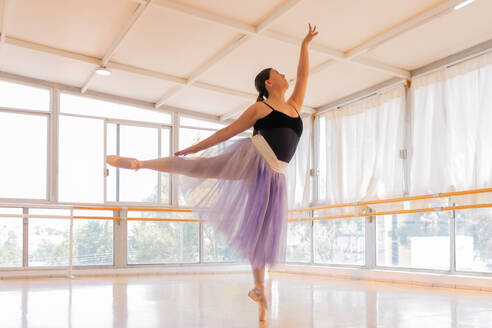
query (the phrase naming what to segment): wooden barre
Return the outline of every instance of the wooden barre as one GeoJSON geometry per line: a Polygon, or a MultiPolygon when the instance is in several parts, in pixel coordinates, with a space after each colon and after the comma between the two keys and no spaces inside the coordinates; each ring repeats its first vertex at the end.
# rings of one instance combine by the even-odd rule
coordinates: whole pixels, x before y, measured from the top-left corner
{"type": "MultiPolygon", "coordinates": [[[[492,192],[492,188],[485,188],[483,189],[477,189],[465,191],[447,192],[448,193],[430,194],[423,195],[404,197],[370,201],[356,202],[357,204],[356,206],[354,202],[348,203],[329,205],[317,207],[301,209],[300,211],[307,211],[324,209],[346,207],[359,206],[379,204],[399,202],[413,200],[418,200],[436,198],[442,198],[454,196],[459,196],[472,194],[485,193],[492,192]],[[438,195],[438,197],[435,196],[438,195]]],[[[293,209],[288,212],[296,212],[297,210],[293,209]]]]}

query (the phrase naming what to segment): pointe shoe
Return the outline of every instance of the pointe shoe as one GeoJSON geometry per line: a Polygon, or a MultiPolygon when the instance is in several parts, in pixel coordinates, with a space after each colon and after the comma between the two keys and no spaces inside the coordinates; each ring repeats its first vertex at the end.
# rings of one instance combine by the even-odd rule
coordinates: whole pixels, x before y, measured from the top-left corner
{"type": "Polygon", "coordinates": [[[259,314],[259,318],[260,322],[265,320],[266,313],[268,310],[268,305],[266,300],[266,296],[264,295],[264,291],[254,288],[248,292],[248,296],[253,300],[258,303],[259,303],[259,308],[260,312],[259,314]]]}
{"type": "Polygon", "coordinates": [[[143,163],[134,158],[125,157],[114,155],[107,155],[106,158],[106,163],[119,168],[133,169],[136,171],[143,167],[143,163]]]}

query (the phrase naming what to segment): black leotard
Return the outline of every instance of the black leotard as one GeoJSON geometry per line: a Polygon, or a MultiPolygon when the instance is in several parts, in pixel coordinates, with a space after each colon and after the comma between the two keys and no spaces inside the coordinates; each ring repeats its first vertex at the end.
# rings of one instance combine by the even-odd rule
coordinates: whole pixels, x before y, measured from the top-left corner
{"type": "Polygon", "coordinates": [[[268,115],[256,121],[254,127],[266,140],[276,155],[278,160],[289,162],[293,156],[303,130],[303,124],[299,114],[299,112],[297,117],[292,117],[274,109],[274,108],[265,102],[262,102],[271,108],[273,110],[268,115]]]}

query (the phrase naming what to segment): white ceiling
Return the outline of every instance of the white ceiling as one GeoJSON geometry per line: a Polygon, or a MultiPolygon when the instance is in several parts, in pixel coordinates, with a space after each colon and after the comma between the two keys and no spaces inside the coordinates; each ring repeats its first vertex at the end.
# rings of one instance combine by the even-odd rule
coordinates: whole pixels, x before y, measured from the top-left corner
{"type": "MultiPolygon", "coordinates": [[[[460,1],[424,0],[247,0],[153,0],[148,3],[143,0],[0,0],[0,31],[5,38],[0,50],[0,71],[146,101],[164,106],[168,105],[207,114],[220,115],[235,112],[234,117],[255,100],[254,76],[263,68],[274,67],[289,78],[295,78],[299,56],[299,46],[311,23],[318,26],[319,34],[310,45],[310,69],[317,68],[310,77],[303,110],[307,112],[348,95],[395,77],[409,77],[409,71],[492,38],[492,0],[478,0],[457,11],[451,9],[460,1]],[[351,60],[347,58],[350,51],[366,45],[430,13],[437,15],[397,34],[351,60]],[[113,73],[110,77],[94,76],[94,69],[106,58],[113,73]],[[438,15],[445,6],[452,7],[447,13],[438,15]]],[[[291,82],[288,97],[295,82],[291,82]]]]}

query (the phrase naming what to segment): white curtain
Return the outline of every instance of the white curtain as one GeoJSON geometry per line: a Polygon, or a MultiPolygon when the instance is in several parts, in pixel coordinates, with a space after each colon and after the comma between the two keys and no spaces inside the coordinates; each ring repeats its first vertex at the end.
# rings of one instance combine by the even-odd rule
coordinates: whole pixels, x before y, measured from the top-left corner
{"type": "Polygon", "coordinates": [[[310,196],[310,165],[312,137],[313,129],[312,130],[313,122],[310,115],[302,118],[303,124],[303,132],[299,141],[295,154],[287,166],[286,175],[288,198],[288,209],[294,209],[306,208],[309,206],[310,196]]]}
{"type": "Polygon", "coordinates": [[[492,52],[440,71],[417,78],[412,82],[412,115],[411,140],[412,150],[410,158],[410,177],[409,194],[413,195],[492,187],[492,52]]]}
{"type": "Polygon", "coordinates": [[[320,130],[319,145],[320,165],[319,190],[319,197],[323,204],[335,204],[402,196],[404,191],[403,161],[400,157],[400,150],[404,148],[405,114],[405,87],[401,85],[381,94],[355,104],[340,108],[321,116],[319,123],[320,130]]]}

